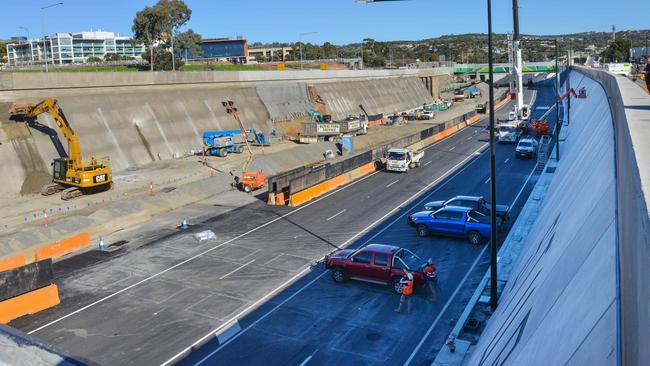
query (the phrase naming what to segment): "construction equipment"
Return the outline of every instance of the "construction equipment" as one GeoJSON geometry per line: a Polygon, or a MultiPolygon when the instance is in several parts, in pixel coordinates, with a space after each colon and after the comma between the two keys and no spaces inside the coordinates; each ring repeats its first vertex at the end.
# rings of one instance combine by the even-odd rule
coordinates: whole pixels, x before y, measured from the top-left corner
{"type": "Polygon", "coordinates": [[[249,170],[250,165],[252,162],[254,155],[249,142],[249,136],[247,131],[243,125],[239,116],[238,111],[233,101],[229,100],[227,101],[223,101],[222,104],[226,109],[227,113],[233,116],[239,127],[244,137],[244,141],[248,152],[248,157],[242,168],[241,189],[245,192],[249,193],[264,186],[268,182],[265,174],[261,171],[254,172],[249,170]]]}
{"type": "MultiPolygon", "coordinates": [[[[579,98],[574,89],[570,87],[559,99],[558,97],[557,103],[553,105],[538,119],[532,120],[531,125],[532,129],[540,135],[547,135],[551,133],[548,123],[547,118],[564,99],[572,95],[579,98]]],[[[586,90],[585,93],[585,97],[580,99],[586,98],[586,90]]]]}
{"type": "Polygon", "coordinates": [[[52,163],[53,171],[53,178],[52,183],[44,186],[41,191],[41,195],[50,195],[60,192],[62,200],[68,200],[82,195],[106,190],[110,188],[112,181],[112,172],[110,166],[110,161],[108,157],[99,158],[91,156],[86,159],[82,159],[80,140],[70,125],[56,99],[48,98],[37,104],[14,103],[11,107],[9,112],[14,119],[21,119],[33,127],[38,125],[36,118],[45,112],[52,116],[59,130],[64,136],[68,143],[67,157],[55,158],[52,163]]]}
{"type": "MultiPolygon", "coordinates": [[[[217,130],[215,131],[205,131],[203,134],[203,144],[207,147],[206,151],[209,155],[225,157],[229,153],[243,153],[245,144],[242,130],[217,130]]],[[[266,135],[253,129],[247,129],[245,137],[249,143],[258,146],[266,146],[270,144],[266,135]]]]}

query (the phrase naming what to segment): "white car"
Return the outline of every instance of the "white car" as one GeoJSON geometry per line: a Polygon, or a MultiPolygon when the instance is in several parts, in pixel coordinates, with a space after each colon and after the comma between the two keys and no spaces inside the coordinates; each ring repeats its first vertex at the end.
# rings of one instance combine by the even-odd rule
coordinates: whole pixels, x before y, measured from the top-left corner
{"type": "Polygon", "coordinates": [[[430,110],[425,110],[421,112],[420,117],[421,119],[426,120],[434,119],[435,115],[434,111],[430,110]]]}
{"type": "Polygon", "coordinates": [[[536,153],[538,145],[537,139],[529,138],[525,138],[520,140],[515,150],[515,155],[517,158],[522,157],[533,157],[536,153]]]}

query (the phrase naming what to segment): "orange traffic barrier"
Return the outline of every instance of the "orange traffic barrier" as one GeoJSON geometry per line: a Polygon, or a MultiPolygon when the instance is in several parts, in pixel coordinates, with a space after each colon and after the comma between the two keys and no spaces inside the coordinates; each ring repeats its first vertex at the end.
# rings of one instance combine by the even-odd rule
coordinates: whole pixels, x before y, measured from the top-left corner
{"type": "Polygon", "coordinates": [[[375,163],[371,162],[355,169],[351,171],[325,181],[304,190],[291,195],[289,200],[290,206],[295,207],[300,205],[346,184],[360,177],[375,171],[375,163]]]}
{"type": "Polygon", "coordinates": [[[90,244],[90,238],[89,233],[85,232],[56,243],[44,246],[36,250],[35,254],[35,258],[37,261],[49,258],[55,258],[72,252],[78,249],[86,246],[90,244]]]}
{"type": "Polygon", "coordinates": [[[24,256],[18,256],[16,257],[6,258],[0,260],[0,272],[5,271],[19,267],[25,265],[25,260],[24,256]]]}
{"type": "Polygon", "coordinates": [[[0,323],[6,324],[12,320],[27,314],[33,314],[57,305],[60,303],[57,286],[54,284],[32,291],[23,294],[0,302],[0,323]]]}

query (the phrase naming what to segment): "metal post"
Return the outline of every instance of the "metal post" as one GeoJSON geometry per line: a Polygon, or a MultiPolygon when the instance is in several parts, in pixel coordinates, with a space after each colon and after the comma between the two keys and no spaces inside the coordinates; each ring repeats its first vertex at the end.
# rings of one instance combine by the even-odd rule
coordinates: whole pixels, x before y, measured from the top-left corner
{"type": "MultiPolygon", "coordinates": [[[[488,34],[489,92],[489,123],[490,129],[489,133],[490,167],[490,197],[491,203],[494,208],[496,202],[495,152],[494,135],[495,121],[493,67],[492,27],[492,17],[491,0],[487,0],[488,34]]],[[[490,259],[490,304],[492,311],[496,310],[498,303],[498,299],[497,284],[498,280],[497,271],[497,245],[496,210],[492,208],[491,213],[490,259]]]]}
{"type": "Polygon", "coordinates": [[[299,37],[299,41],[300,57],[300,68],[302,71],[303,67],[303,59],[302,48],[302,44],[301,37],[299,37]]]}
{"type": "MultiPolygon", "coordinates": [[[[568,96],[567,115],[567,125],[570,125],[571,102],[571,95],[570,92],[568,96]]],[[[571,70],[570,69],[571,66],[570,61],[572,58],[571,54],[571,50],[568,51],[567,66],[567,70],[571,70]]],[[[570,78],[570,74],[568,74],[567,81],[567,91],[571,89],[570,78]]]]}
{"type": "Polygon", "coordinates": [[[56,6],[65,4],[63,3],[65,2],[60,2],[45,6],[40,8],[41,12],[41,30],[43,34],[44,60],[45,58],[45,68],[46,72],[49,72],[48,68],[47,55],[47,42],[44,28],[44,17],[43,10],[56,6]]]}
{"type": "Polygon", "coordinates": [[[171,40],[172,58],[172,71],[175,71],[175,58],[174,39],[174,30],[172,25],[171,34],[171,40]]]}
{"type": "Polygon", "coordinates": [[[560,144],[559,137],[561,125],[560,123],[559,106],[560,79],[559,68],[559,59],[558,61],[559,56],[558,43],[557,39],[554,41],[555,45],[555,57],[556,79],[556,125],[555,129],[556,141],[556,161],[560,161],[560,144]]]}

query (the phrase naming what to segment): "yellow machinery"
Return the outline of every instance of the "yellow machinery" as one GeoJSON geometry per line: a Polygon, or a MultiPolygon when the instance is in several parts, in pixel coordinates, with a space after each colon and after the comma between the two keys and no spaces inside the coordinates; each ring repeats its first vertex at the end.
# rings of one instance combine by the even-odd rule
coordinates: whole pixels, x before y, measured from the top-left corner
{"type": "Polygon", "coordinates": [[[84,160],[81,154],[81,148],[79,139],[67,120],[56,99],[49,98],[37,104],[17,103],[12,104],[9,112],[13,117],[24,120],[29,124],[41,114],[47,113],[52,116],[58,128],[68,142],[68,157],[57,158],[52,162],[53,172],[53,183],[44,186],[40,192],[44,195],[50,195],[60,192],[62,200],[68,200],[85,194],[99,192],[110,188],[112,180],[112,173],[108,157],[98,158],[91,156],[84,160]]]}

